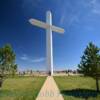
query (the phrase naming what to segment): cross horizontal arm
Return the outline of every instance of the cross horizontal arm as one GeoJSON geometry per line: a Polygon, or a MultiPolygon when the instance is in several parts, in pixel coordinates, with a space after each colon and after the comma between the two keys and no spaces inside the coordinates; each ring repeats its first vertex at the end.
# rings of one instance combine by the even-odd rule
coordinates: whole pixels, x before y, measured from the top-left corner
{"type": "Polygon", "coordinates": [[[54,26],[51,26],[52,31],[60,33],[64,33],[64,29],[57,27],[53,25],[54,26]]]}
{"type": "Polygon", "coordinates": [[[46,29],[50,27],[51,26],[41,21],[34,19],[30,19],[29,22],[33,25],[38,26],[38,27],[46,29]]]}
{"type": "Polygon", "coordinates": [[[53,25],[50,25],[41,21],[34,19],[30,19],[29,22],[33,25],[37,26],[41,28],[47,29],[51,28],[52,31],[60,33],[64,33],[64,29],[57,27],[53,25]]]}

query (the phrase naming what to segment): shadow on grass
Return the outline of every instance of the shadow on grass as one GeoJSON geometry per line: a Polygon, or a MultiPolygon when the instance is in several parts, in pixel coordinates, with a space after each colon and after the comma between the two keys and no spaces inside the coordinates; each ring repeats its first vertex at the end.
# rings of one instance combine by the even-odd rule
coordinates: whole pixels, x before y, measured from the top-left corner
{"type": "Polygon", "coordinates": [[[98,94],[100,94],[100,92],[96,92],[95,90],[87,89],[73,89],[71,90],[62,90],[61,93],[66,96],[73,96],[78,98],[82,98],[86,100],[88,100],[88,98],[93,97],[93,98],[97,97],[98,94]]]}
{"type": "Polygon", "coordinates": [[[13,95],[14,92],[13,92],[9,90],[0,90],[0,97],[6,96],[10,96],[13,95]]]}
{"type": "Polygon", "coordinates": [[[32,95],[32,93],[25,91],[22,92],[22,91],[15,90],[17,91],[11,90],[0,90],[0,97],[6,97],[7,96],[12,97],[23,96],[28,95],[32,95]]]}

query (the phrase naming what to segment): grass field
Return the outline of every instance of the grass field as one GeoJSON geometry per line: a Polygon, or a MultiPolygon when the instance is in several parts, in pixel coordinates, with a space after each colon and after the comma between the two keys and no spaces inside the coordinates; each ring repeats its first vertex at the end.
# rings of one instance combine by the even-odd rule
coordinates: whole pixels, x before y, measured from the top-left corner
{"type": "Polygon", "coordinates": [[[47,77],[18,77],[16,78],[9,78],[5,80],[3,86],[0,90],[0,100],[35,100],[36,97],[44,82],[46,78],[47,77]]]}
{"type": "MultiPolygon", "coordinates": [[[[100,93],[98,93],[94,90],[96,90],[95,81],[94,79],[87,77],[72,76],[60,76],[62,77],[58,76],[55,76],[54,78],[60,90],[60,91],[64,98],[64,100],[100,100],[100,93]]],[[[99,84],[100,86],[100,81],[99,84]]]]}

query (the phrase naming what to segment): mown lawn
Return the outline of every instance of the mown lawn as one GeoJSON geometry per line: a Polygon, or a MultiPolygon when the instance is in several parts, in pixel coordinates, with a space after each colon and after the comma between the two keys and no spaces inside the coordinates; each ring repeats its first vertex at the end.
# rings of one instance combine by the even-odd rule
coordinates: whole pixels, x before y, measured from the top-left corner
{"type": "Polygon", "coordinates": [[[5,80],[3,86],[0,90],[0,100],[35,100],[35,99],[37,96],[39,92],[39,91],[41,88],[46,78],[47,77],[19,77],[15,78],[9,78],[5,80]]]}
{"type": "MultiPolygon", "coordinates": [[[[73,76],[55,76],[54,78],[60,90],[60,91],[64,98],[64,100],[100,100],[100,93],[97,93],[96,90],[95,80],[89,77],[85,77],[73,76]]],[[[100,81],[99,84],[100,86],[100,81]]]]}

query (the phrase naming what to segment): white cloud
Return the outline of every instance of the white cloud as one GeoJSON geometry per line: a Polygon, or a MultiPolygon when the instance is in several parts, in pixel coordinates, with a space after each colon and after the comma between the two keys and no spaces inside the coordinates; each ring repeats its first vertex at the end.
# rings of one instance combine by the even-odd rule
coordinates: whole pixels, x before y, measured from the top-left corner
{"type": "Polygon", "coordinates": [[[22,60],[28,60],[28,58],[26,54],[25,54],[19,58],[22,60]]]}
{"type": "Polygon", "coordinates": [[[92,13],[96,14],[100,14],[100,1],[98,0],[92,0],[90,1],[91,9],[92,13]]]}
{"type": "MultiPolygon", "coordinates": [[[[60,24],[63,25],[65,22],[67,15],[66,7],[68,5],[70,4],[68,2],[66,6],[66,4],[67,3],[64,3],[62,8],[61,9],[61,15],[62,15],[60,20],[60,24]]],[[[60,4],[61,4],[61,3],[60,2],[60,4]]]]}
{"type": "Polygon", "coordinates": [[[77,12],[78,13],[74,13],[73,5],[69,2],[65,3],[64,3],[62,8],[61,11],[62,12],[61,15],[62,15],[60,20],[60,24],[63,25],[64,25],[66,22],[68,26],[70,26],[74,23],[80,22],[79,21],[79,13],[77,12]],[[68,10],[69,8],[70,12],[68,10]]]}
{"type": "Polygon", "coordinates": [[[21,57],[20,58],[21,60],[33,63],[41,62],[45,60],[45,57],[41,57],[39,58],[33,59],[29,57],[25,54],[21,57]]]}
{"type": "Polygon", "coordinates": [[[94,10],[92,12],[96,14],[100,14],[100,10],[96,9],[92,9],[94,10]]]}
{"type": "Polygon", "coordinates": [[[91,0],[90,3],[94,5],[95,3],[96,5],[97,0],[91,0]]]}
{"type": "Polygon", "coordinates": [[[37,59],[31,60],[31,62],[35,63],[44,61],[45,59],[46,58],[42,57],[37,59]]]}
{"type": "Polygon", "coordinates": [[[70,24],[69,22],[70,26],[73,22],[78,22],[79,20],[79,18],[77,14],[75,15],[73,15],[70,19],[70,24]]]}
{"type": "Polygon", "coordinates": [[[66,15],[63,14],[60,20],[60,24],[62,25],[64,23],[66,15]]]}

